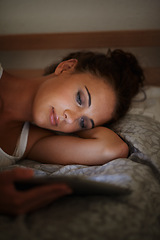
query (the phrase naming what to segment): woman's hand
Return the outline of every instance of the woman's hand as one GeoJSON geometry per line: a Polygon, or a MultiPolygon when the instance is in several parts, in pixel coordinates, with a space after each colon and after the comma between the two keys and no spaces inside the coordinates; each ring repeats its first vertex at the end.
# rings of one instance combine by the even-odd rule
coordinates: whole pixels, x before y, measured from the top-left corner
{"type": "Polygon", "coordinates": [[[36,187],[30,190],[24,191],[18,191],[15,187],[14,182],[19,180],[26,179],[33,177],[33,171],[30,169],[17,168],[9,171],[5,171],[0,173],[0,213],[15,215],[27,213],[43,207],[47,205],[53,201],[61,197],[71,193],[72,191],[67,185],[63,184],[55,184],[44,186],[36,187]]]}

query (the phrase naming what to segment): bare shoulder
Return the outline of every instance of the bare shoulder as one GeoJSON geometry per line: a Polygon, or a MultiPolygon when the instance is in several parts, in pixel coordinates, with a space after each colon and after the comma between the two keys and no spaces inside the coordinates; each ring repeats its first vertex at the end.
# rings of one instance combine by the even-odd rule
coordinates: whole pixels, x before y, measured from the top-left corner
{"type": "Polygon", "coordinates": [[[29,135],[27,145],[26,151],[24,157],[27,156],[30,151],[35,144],[42,139],[50,136],[54,136],[55,134],[54,132],[46,129],[40,128],[32,124],[30,124],[29,135]]]}

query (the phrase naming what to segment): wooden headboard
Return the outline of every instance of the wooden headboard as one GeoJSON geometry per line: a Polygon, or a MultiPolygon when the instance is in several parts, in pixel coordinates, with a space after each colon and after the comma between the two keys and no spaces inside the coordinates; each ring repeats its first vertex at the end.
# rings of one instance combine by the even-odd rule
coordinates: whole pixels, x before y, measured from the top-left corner
{"type": "MultiPolygon", "coordinates": [[[[97,48],[95,49],[108,48],[141,48],[145,47],[150,48],[155,48],[160,49],[160,30],[129,30],[127,31],[115,31],[93,32],[65,33],[32,34],[6,35],[0,35],[0,51],[17,51],[38,50],[61,49],[90,49],[97,48]]],[[[160,64],[157,66],[148,67],[144,69],[146,77],[147,84],[158,85],[160,86],[160,64]]],[[[38,75],[42,73],[43,69],[28,69],[22,70],[17,69],[13,70],[12,68],[12,72],[16,73],[21,75],[26,73],[32,75],[38,75]]]]}

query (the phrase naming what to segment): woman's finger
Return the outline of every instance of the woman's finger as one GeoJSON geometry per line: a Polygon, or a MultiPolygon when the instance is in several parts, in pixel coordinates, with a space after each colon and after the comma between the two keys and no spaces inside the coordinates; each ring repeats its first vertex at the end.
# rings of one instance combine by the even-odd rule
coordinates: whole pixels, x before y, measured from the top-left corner
{"type": "Polygon", "coordinates": [[[4,184],[13,183],[13,181],[19,180],[22,179],[27,179],[33,177],[34,173],[32,169],[26,168],[16,168],[14,169],[5,171],[0,173],[0,184],[4,184]]]}
{"type": "Polygon", "coordinates": [[[72,193],[72,191],[68,186],[60,184],[55,184],[57,185],[52,185],[48,186],[38,187],[28,191],[25,192],[23,196],[23,204],[22,202],[17,205],[19,205],[18,212],[20,214],[31,211],[36,210],[47,205],[57,199],[64,196],[72,193]]]}

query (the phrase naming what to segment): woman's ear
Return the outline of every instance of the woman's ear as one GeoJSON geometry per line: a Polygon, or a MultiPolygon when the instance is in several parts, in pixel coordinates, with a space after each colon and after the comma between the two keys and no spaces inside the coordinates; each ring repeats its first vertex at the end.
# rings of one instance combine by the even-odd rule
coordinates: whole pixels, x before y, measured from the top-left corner
{"type": "Polygon", "coordinates": [[[76,59],[71,59],[64,61],[59,64],[56,68],[54,73],[56,74],[54,75],[58,75],[65,71],[68,72],[73,72],[78,62],[78,60],[76,59]]]}

